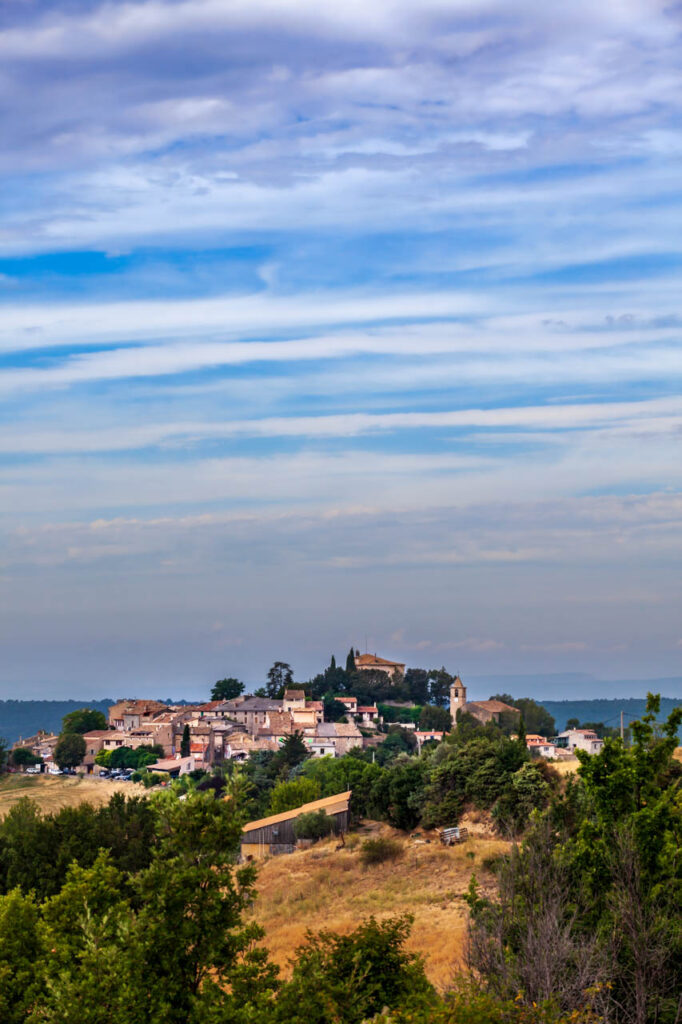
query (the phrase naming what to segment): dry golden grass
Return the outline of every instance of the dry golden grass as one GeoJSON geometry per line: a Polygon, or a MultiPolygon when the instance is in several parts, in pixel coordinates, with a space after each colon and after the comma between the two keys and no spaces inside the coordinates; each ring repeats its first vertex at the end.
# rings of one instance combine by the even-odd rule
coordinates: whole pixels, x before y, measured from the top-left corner
{"type": "Polygon", "coordinates": [[[136,784],[97,779],[85,776],[31,776],[15,774],[5,777],[0,783],[0,818],[4,817],[11,808],[23,797],[28,796],[47,814],[66,807],[88,802],[96,806],[106,804],[114,793],[120,791],[130,795],[146,793],[143,787],[136,784]]]}
{"type": "Polygon", "coordinates": [[[550,766],[555,769],[560,775],[567,775],[572,773],[576,773],[580,763],[577,757],[572,757],[572,758],[559,761],[553,761],[550,766]]]}
{"type": "Polygon", "coordinates": [[[304,941],[307,928],[315,932],[324,929],[347,933],[372,914],[379,919],[408,912],[415,916],[408,947],[425,957],[427,974],[434,984],[443,987],[448,985],[462,960],[466,930],[466,905],[462,899],[473,872],[483,888],[492,888],[495,879],[483,866],[484,860],[507,850],[510,844],[498,839],[475,837],[456,847],[444,848],[432,840],[430,844],[413,842],[386,826],[374,826],[364,834],[398,836],[404,852],[398,861],[366,867],[361,864],[358,845],[337,851],[335,838],[325,841],[307,850],[271,858],[260,865],[257,885],[258,897],[252,913],[255,920],[265,928],[265,943],[274,959],[286,972],[288,961],[296,947],[304,941]]]}
{"type": "Polygon", "coordinates": [[[673,757],[677,760],[681,761],[682,763],[682,747],[677,747],[674,752],[673,757]]]}

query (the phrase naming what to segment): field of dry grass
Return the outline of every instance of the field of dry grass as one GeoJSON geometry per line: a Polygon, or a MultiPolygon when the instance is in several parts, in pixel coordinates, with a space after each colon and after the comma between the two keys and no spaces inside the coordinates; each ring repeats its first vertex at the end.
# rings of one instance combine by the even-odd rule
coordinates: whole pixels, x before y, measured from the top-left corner
{"type": "Polygon", "coordinates": [[[404,849],[398,861],[367,867],[363,866],[359,854],[359,843],[337,851],[335,839],[318,844],[311,849],[269,859],[260,866],[257,886],[258,896],[252,915],[266,930],[265,942],[274,960],[284,969],[295,948],[304,941],[306,929],[317,931],[325,929],[346,933],[354,929],[362,919],[374,914],[379,919],[408,912],[415,917],[408,948],[424,955],[428,977],[439,987],[446,987],[461,964],[466,931],[466,906],[462,898],[473,872],[484,889],[493,887],[493,875],[483,866],[486,860],[508,849],[508,842],[483,836],[472,837],[468,843],[447,849],[432,841],[428,843],[413,841],[385,826],[372,825],[358,837],[380,834],[398,838],[404,849]]]}
{"type": "Polygon", "coordinates": [[[129,795],[146,792],[141,785],[77,776],[32,776],[15,774],[4,777],[0,782],[0,819],[4,816],[17,801],[26,796],[30,797],[46,813],[87,802],[97,806],[107,803],[115,792],[122,791],[129,795]]]}
{"type": "Polygon", "coordinates": [[[551,767],[555,769],[560,775],[567,775],[572,773],[576,773],[580,763],[577,757],[573,757],[560,761],[555,761],[551,762],[551,767]]]}

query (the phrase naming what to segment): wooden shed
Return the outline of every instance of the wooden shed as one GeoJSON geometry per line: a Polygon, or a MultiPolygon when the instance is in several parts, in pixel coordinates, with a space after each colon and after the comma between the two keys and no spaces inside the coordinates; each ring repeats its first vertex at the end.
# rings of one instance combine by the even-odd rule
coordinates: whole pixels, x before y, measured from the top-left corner
{"type": "Polygon", "coordinates": [[[294,830],[294,824],[297,818],[303,814],[322,810],[333,819],[336,833],[347,831],[350,819],[349,805],[351,790],[336,795],[311,802],[291,810],[249,823],[244,826],[241,842],[241,852],[242,860],[256,859],[275,854],[293,852],[297,842],[294,830]]]}

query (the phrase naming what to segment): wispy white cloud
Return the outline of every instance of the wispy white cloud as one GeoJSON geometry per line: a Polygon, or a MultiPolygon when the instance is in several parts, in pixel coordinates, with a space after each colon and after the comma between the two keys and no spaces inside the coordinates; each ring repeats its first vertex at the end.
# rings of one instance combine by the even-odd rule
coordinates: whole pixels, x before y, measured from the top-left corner
{"type": "Polygon", "coordinates": [[[82,0],[68,5],[6,4],[0,42],[4,95],[0,237],[0,528],[4,531],[3,682],[67,664],[94,679],[81,639],[85,631],[115,680],[129,678],[132,664],[147,680],[216,669],[295,646],[314,668],[341,629],[345,647],[367,631],[413,658],[423,651],[470,666],[563,665],[673,664],[679,630],[681,436],[680,175],[682,96],[677,13],[660,0],[549,5],[530,0],[509,7],[498,0],[382,0],[323,7],[311,0],[130,0],[117,4],[82,0]],[[116,676],[113,636],[125,637],[125,670],[116,676]]]}

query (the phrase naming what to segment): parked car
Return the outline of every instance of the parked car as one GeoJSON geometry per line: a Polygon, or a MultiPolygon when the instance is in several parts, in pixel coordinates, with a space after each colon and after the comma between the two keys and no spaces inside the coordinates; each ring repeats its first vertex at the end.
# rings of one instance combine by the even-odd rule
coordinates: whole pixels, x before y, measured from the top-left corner
{"type": "Polygon", "coordinates": [[[36,775],[41,773],[41,769],[39,765],[30,765],[26,770],[26,774],[36,775]]]}
{"type": "Polygon", "coordinates": [[[62,770],[61,769],[57,767],[53,767],[48,770],[49,774],[52,775],[60,775],[64,774],[62,770]]]}

